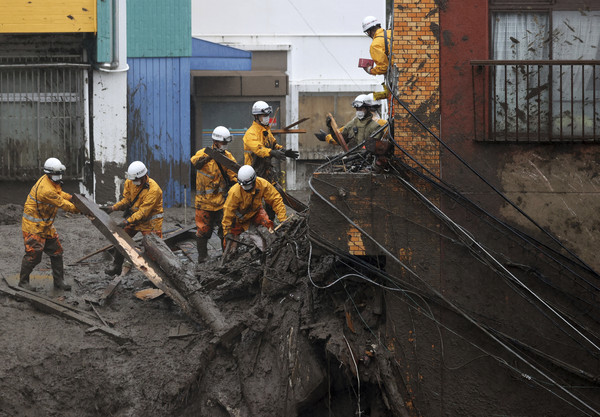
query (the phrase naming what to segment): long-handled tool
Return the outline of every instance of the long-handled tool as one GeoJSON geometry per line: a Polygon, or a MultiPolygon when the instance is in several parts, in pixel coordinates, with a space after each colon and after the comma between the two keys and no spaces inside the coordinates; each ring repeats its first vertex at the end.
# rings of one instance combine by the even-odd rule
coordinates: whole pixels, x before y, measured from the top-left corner
{"type": "MultiPolygon", "coordinates": [[[[228,158],[219,152],[211,148],[207,147],[204,151],[208,155],[216,161],[221,165],[226,168],[237,173],[240,169],[240,165],[233,161],[228,158]]],[[[274,186],[281,195],[283,199],[285,204],[296,211],[301,212],[307,210],[308,208],[305,204],[301,202],[284,191],[281,185],[277,182],[275,182],[274,186]]]]}

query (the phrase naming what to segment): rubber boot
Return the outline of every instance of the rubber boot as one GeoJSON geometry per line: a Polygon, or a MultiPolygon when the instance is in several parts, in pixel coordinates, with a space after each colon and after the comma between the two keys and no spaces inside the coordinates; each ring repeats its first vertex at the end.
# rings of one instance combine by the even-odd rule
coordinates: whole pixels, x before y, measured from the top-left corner
{"type": "Polygon", "coordinates": [[[198,262],[199,264],[205,262],[208,256],[207,249],[207,245],[209,238],[207,237],[200,237],[196,237],[198,256],[198,262]]]}
{"type": "Polygon", "coordinates": [[[105,273],[110,276],[119,275],[121,274],[122,270],[122,266],[124,261],[124,257],[120,252],[116,251],[114,255],[114,259],[112,264],[109,268],[105,270],[105,273]]]}
{"type": "Polygon", "coordinates": [[[71,291],[71,285],[64,283],[64,273],[63,256],[61,255],[59,256],[50,256],[53,279],[53,284],[54,288],[59,289],[66,291],[71,291]]]}
{"type": "Polygon", "coordinates": [[[20,277],[18,285],[20,287],[30,291],[36,291],[35,287],[30,284],[30,275],[33,270],[35,266],[28,262],[24,256],[22,261],[20,273],[20,277]]]}

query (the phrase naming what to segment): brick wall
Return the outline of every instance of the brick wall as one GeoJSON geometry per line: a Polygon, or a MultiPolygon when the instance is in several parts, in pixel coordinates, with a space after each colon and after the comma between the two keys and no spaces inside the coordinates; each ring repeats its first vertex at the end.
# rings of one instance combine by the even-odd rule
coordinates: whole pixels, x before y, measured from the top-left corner
{"type": "MultiPolygon", "coordinates": [[[[399,69],[398,90],[399,96],[408,106],[434,133],[438,134],[440,123],[439,72],[439,13],[437,2],[433,0],[394,0],[393,41],[392,48],[393,62],[399,69]]],[[[395,138],[398,143],[424,165],[436,174],[440,173],[440,151],[438,143],[398,104],[394,104],[395,138]]]]}

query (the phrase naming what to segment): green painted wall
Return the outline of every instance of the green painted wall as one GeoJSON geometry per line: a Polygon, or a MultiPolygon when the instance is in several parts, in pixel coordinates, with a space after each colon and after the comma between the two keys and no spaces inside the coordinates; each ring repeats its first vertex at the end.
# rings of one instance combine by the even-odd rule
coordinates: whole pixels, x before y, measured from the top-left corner
{"type": "Polygon", "coordinates": [[[112,17],[110,0],[97,0],[97,45],[96,62],[110,62],[112,58],[112,44],[111,39],[112,35],[111,30],[111,21],[112,17]]]}
{"type": "Polygon", "coordinates": [[[127,49],[129,58],[170,57],[184,57],[191,56],[191,0],[127,0],[127,49]]]}

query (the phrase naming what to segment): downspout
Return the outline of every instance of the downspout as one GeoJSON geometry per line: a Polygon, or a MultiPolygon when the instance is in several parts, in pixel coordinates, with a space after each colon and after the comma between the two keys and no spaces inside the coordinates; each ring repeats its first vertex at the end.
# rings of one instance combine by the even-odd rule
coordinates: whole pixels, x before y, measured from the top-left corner
{"type": "Polygon", "coordinates": [[[119,17],[120,17],[119,10],[119,0],[111,0],[111,23],[112,59],[110,63],[102,63],[98,65],[97,70],[105,72],[125,72],[129,70],[128,64],[125,64],[124,68],[119,69],[119,24],[120,26],[119,17]]]}

